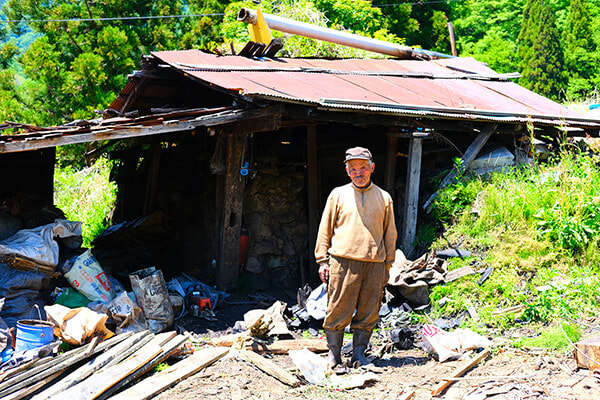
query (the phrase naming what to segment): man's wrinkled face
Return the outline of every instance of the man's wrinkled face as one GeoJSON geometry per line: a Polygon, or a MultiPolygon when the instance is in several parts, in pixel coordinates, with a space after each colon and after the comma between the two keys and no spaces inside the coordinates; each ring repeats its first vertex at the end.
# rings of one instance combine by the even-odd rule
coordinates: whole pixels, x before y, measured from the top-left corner
{"type": "Polygon", "coordinates": [[[360,187],[367,187],[370,183],[370,178],[375,168],[375,164],[373,163],[370,164],[368,160],[362,159],[354,159],[346,162],[346,171],[348,175],[351,179],[355,186],[360,187]]]}

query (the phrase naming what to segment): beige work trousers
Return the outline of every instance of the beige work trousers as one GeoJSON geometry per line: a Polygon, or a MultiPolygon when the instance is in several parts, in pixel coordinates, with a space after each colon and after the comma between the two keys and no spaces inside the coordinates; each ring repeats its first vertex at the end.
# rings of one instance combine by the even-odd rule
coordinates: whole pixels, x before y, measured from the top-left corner
{"type": "Polygon", "coordinates": [[[372,331],[376,325],[381,304],[384,285],[385,267],[384,263],[366,262],[347,259],[339,257],[330,256],[329,263],[329,278],[327,288],[327,308],[323,328],[329,330],[342,330],[351,323],[351,329],[358,329],[372,331]]]}

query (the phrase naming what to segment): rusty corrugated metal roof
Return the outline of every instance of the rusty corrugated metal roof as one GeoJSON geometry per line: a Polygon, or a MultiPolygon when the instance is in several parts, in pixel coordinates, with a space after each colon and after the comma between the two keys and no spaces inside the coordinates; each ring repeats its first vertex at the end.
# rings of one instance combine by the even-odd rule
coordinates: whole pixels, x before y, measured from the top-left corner
{"type": "Polygon", "coordinates": [[[569,126],[598,127],[600,121],[588,118],[557,103],[534,93],[508,80],[506,75],[498,74],[485,65],[471,58],[457,58],[429,61],[382,59],[254,59],[238,56],[219,56],[195,50],[169,51],[151,53],[154,57],[193,78],[211,86],[215,86],[251,98],[262,98],[288,102],[312,104],[328,109],[351,109],[419,116],[505,122],[522,122],[526,121],[569,126]]]}

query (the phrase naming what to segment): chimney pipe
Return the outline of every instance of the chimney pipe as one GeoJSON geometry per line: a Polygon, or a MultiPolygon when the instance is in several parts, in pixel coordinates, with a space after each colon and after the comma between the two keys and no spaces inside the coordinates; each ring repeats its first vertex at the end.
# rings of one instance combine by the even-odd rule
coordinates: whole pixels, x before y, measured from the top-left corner
{"type": "MultiPolygon", "coordinates": [[[[316,26],[309,24],[269,14],[263,13],[262,14],[269,28],[283,32],[294,34],[348,46],[374,52],[388,55],[402,59],[411,59],[419,57],[436,58],[452,58],[451,55],[400,45],[328,28],[316,26]]],[[[257,20],[257,11],[242,7],[236,20],[250,24],[256,24],[257,20]]]]}

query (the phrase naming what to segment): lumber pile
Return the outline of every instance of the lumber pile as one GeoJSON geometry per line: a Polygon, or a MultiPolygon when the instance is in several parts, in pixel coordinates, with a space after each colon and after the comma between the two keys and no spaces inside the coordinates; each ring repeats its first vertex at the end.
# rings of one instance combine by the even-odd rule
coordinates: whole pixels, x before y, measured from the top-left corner
{"type": "MultiPolygon", "coordinates": [[[[43,358],[18,368],[18,372],[0,378],[0,400],[30,398],[35,400],[50,399],[105,399],[117,394],[118,398],[129,398],[124,396],[127,391],[116,394],[127,385],[137,380],[157,365],[173,355],[188,341],[187,337],[171,332],[153,334],[148,331],[134,333],[130,332],[115,336],[93,346],[83,346],[69,351],[52,358],[43,358]]],[[[219,348],[209,348],[199,351],[182,361],[177,362],[167,369],[163,375],[153,375],[151,384],[143,380],[130,388],[140,392],[135,398],[142,398],[142,392],[149,398],[164,390],[214,362],[227,353],[229,349],[219,348]],[[165,373],[175,368],[178,373],[165,373]]]]}

